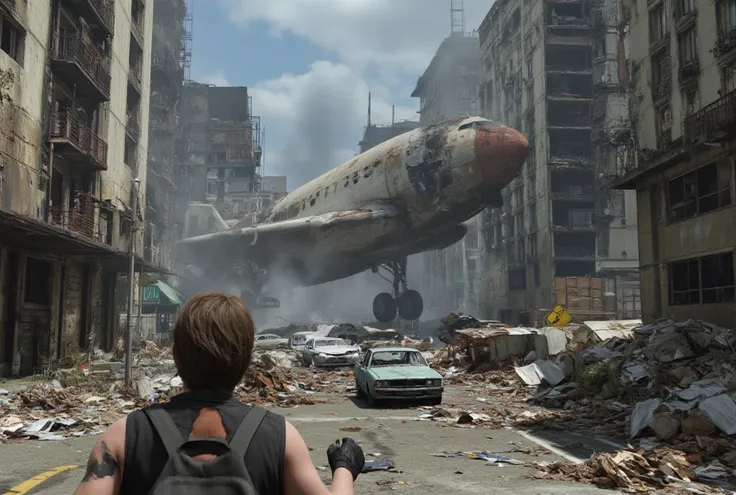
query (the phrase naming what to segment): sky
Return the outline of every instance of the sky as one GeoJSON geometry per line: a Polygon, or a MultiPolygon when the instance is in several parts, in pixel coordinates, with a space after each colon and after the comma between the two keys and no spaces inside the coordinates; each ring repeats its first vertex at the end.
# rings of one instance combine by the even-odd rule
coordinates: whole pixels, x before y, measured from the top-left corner
{"type": "MultiPolygon", "coordinates": [[[[290,191],[355,156],[367,120],[368,92],[372,94],[372,124],[391,124],[391,106],[395,105],[395,120],[418,120],[418,99],[410,97],[418,78],[423,73],[443,39],[449,35],[451,27],[450,0],[189,0],[193,16],[193,30],[191,76],[195,81],[224,86],[248,86],[252,98],[254,115],[259,115],[265,130],[264,175],[286,175],[290,191]]],[[[466,31],[476,30],[495,0],[464,0],[466,31]]]]}

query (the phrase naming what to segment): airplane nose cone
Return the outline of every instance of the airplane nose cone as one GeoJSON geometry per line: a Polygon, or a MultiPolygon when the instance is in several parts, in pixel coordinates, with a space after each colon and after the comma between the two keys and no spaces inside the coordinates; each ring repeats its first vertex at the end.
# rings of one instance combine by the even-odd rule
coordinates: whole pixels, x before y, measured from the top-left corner
{"type": "Polygon", "coordinates": [[[502,125],[488,125],[477,130],[475,140],[475,157],[473,166],[482,178],[484,185],[496,188],[503,188],[513,180],[519,173],[523,164],[529,154],[529,143],[525,136],[516,130],[502,125]]]}

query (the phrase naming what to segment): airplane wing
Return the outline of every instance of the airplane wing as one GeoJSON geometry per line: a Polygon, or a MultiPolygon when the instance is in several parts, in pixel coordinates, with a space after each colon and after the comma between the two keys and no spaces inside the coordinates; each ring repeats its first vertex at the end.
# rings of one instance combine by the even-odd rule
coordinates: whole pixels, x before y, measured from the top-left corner
{"type": "Polygon", "coordinates": [[[273,265],[277,260],[295,257],[304,260],[313,257],[322,257],[329,258],[330,252],[335,252],[337,247],[342,254],[366,249],[366,244],[390,232],[399,220],[399,212],[392,206],[341,211],[242,228],[188,238],[178,242],[179,255],[184,262],[206,267],[220,265],[235,264],[243,260],[250,260],[261,266],[273,265]]]}

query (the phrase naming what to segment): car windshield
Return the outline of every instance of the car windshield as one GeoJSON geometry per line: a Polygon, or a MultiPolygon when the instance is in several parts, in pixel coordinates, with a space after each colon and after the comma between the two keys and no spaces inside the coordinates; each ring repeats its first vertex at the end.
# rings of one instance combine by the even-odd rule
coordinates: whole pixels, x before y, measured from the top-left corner
{"type": "Polygon", "coordinates": [[[429,366],[421,353],[414,351],[380,351],[374,353],[371,362],[371,366],[394,366],[398,365],[409,366],[429,366]]]}
{"type": "Polygon", "coordinates": [[[319,340],[315,342],[315,347],[327,347],[341,346],[345,346],[349,345],[342,339],[335,339],[333,340],[319,340]]]}

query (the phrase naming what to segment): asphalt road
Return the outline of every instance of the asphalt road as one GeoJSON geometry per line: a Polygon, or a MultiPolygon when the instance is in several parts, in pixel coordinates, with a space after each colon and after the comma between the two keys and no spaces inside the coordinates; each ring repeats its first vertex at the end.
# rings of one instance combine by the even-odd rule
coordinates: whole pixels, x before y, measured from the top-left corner
{"type": "MultiPolygon", "coordinates": [[[[389,409],[365,409],[360,403],[346,399],[336,404],[320,404],[289,409],[275,409],[297,427],[312,450],[312,459],[325,480],[330,480],[325,451],[329,441],[348,435],[356,439],[363,447],[368,459],[390,459],[394,464],[397,472],[376,472],[363,474],[357,479],[356,494],[375,494],[393,491],[407,494],[438,495],[450,492],[456,494],[565,494],[612,493],[587,485],[537,480],[532,477],[535,469],[514,465],[487,466],[484,461],[433,457],[433,453],[443,451],[490,451],[521,461],[536,460],[554,461],[566,457],[571,460],[587,457],[594,450],[610,450],[611,446],[579,433],[553,431],[530,434],[507,429],[459,428],[450,425],[416,420],[418,412],[414,407],[393,407],[389,409]],[[537,448],[541,446],[555,452],[534,457],[509,451],[516,447],[537,448]],[[340,428],[357,427],[361,430],[347,433],[340,428]]],[[[82,476],[86,459],[95,439],[88,437],[58,441],[29,441],[0,445],[0,494],[71,494],[82,476]]]]}

